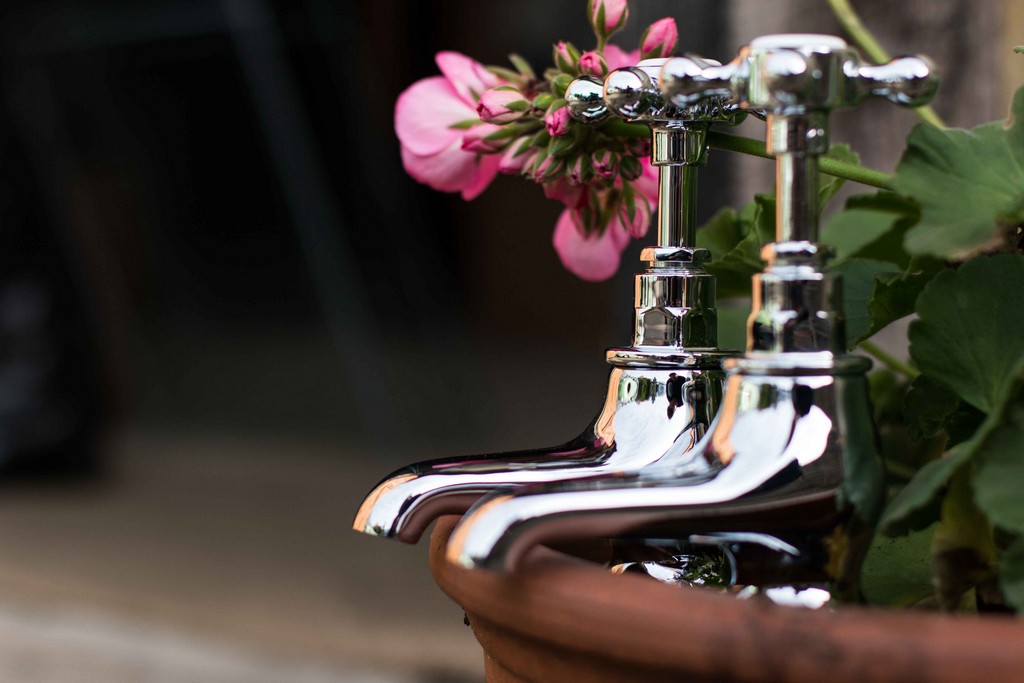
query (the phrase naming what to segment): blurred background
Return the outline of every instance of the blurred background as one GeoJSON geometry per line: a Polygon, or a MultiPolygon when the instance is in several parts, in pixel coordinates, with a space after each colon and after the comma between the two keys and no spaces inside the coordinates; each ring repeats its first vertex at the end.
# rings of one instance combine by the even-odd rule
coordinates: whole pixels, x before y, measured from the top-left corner
{"type": "MultiPolygon", "coordinates": [[[[579,432],[598,411],[606,384],[605,347],[627,343],[640,242],[629,247],[617,277],[598,285],[581,282],[562,269],[550,243],[560,206],[520,178],[503,177],[471,204],[418,185],[402,171],[392,121],[394,99],[412,81],[436,74],[434,53],[451,48],[493,65],[517,51],[542,71],[557,39],[592,46],[583,2],[436,0],[431,1],[99,0],[91,2],[5,2],[0,17],[0,681],[473,681],[483,677],[479,651],[458,609],[431,583],[425,550],[358,536],[349,527],[359,499],[385,474],[404,463],[429,458],[559,443],[579,432]]],[[[1024,59],[1009,50],[1024,41],[1024,8],[1018,0],[908,0],[897,7],[883,0],[853,3],[893,52],[928,52],[945,71],[937,108],[952,124],[967,126],[1003,116],[1013,87],[1024,82],[1024,59]]],[[[783,31],[838,32],[823,0],[643,0],[616,42],[632,48],[646,24],[669,14],[680,23],[680,49],[725,60],[754,35],[783,31]]],[[[892,169],[914,114],[872,106],[836,116],[835,140],[850,142],[875,168],[892,169]]],[[[715,153],[701,178],[700,218],[771,187],[771,164],[715,153]]]]}

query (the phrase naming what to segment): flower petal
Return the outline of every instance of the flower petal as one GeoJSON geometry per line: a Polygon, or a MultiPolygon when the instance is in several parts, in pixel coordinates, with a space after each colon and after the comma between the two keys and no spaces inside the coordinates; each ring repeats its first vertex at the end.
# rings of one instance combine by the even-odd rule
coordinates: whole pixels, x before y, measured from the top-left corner
{"type": "Polygon", "coordinates": [[[451,128],[453,124],[468,119],[477,119],[476,111],[462,101],[445,78],[438,76],[418,81],[403,92],[396,101],[394,122],[396,133],[403,147],[412,153],[421,156],[438,153],[451,145],[453,141],[461,139],[463,131],[451,128]]]}
{"type": "Polygon", "coordinates": [[[653,207],[657,207],[659,192],[659,173],[657,168],[651,165],[650,159],[646,157],[638,160],[641,162],[643,169],[643,174],[632,182],[634,189],[648,199],[653,207]]]}
{"type": "Polygon", "coordinates": [[[604,47],[603,54],[605,61],[609,70],[630,66],[635,66],[640,60],[640,51],[638,50],[627,52],[613,44],[609,44],[604,47]]]}
{"type": "Polygon", "coordinates": [[[610,278],[618,269],[621,258],[621,248],[615,243],[611,224],[603,235],[584,236],[577,228],[571,216],[571,211],[567,209],[562,212],[557,222],[553,237],[553,245],[564,267],[580,278],[587,281],[601,281],[610,278]]]}
{"type": "Polygon", "coordinates": [[[449,147],[436,154],[424,155],[417,155],[403,145],[401,149],[402,162],[405,169],[414,179],[436,190],[444,192],[455,192],[462,191],[473,183],[476,173],[476,154],[461,150],[461,139],[457,138],[449,147]]]}
{"type": "Polygon", "coordinates": [[[475,198],[484,191],[495,178],[498,172],[501,161],[501,154],[485,154],[480,156],[479,162],[476,165],[475,174],[470,183],[462,189],[462,197],[465,201],[469,201],[475,198]]]}
{"type": "Polygon", "coordinates": [[[501,85],[504,81],[486,70],[483,65],[469,57],[460,53],[452,51],[441,51],[435,57],[435,61],[438,67],[463,102],[475,109],[476,102],[486,89],[501,85]]]}
{"type": "Polygon", "coordinates": [[[620,253],[627,247],[631,239],[630,233],[627,227],[623,224],[618,216],[613,216],[609,221],[605,234],[612,242],[616,247],[620,253]]]}

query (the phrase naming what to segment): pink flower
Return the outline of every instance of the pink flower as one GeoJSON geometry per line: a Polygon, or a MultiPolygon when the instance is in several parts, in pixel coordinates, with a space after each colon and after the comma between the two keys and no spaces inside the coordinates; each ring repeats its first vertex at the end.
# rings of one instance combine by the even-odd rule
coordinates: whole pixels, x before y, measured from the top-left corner
{"type": "Polygon", "coordinates": [[[599,52],[595,51],[589,51],[584,53],[580,58],[579,63],[580,72],[584,75],[591,75],[599,77],[604,77],[608,70],[605,60],[599,52]]]}
{"type": "Polygon", "coordinates": [[[553,137],[564,136],[569,132],[570,124],[570,119],[569,112],[567,107],[561,107],[546,114],[544,119],[547,132],[553,137]]]}
{"type": "Polygon", "coordinates": [[[528,105],[523,96],[514,86],[503,86],[484,91],[476,107],[476,111],[482,121],[493,124],[505,124],[510,123],[522,117],[527,109],[528,105]]]}
{"type": "Polygon", "coordinates": [[[641,176],[632,182],[632,187],[640,194],[649,200],[652,206],[657,206],[658,200],[660,183],[658,169],[651,165],[649,158],[640,158],[639,160],[643,169],[641,176]]]}
{"type": "Polygon", "coordinates": [[[628,0],[588,0],[588,16],[597,36],[605,38],[621,28],[626,22],[628,18],[628,0]]]}
{"type": "Polygon", "coordinates": [[[499,161],[499,170],[501,173],[510,174],[520,173],[524,167],[528,162],[532,161],[536,154],[536,150],[524,151],[520,154],[518,153],[522,144],[528,140],[527,136],[516,139],[506,148],[499,161]]]}
{"type": "Polygon", "coordinates": [[[439,52],[435,58],[442,75],[417,81],[402,93],[396,102],[394,124],[400,142],[403,167],[416,180],[442,192],[461,192],[464,199],[471,200],[480,194],[496,176],[499,163],[498,155],[483,155],[461,148],[465,131],[456,125],[477,118],[474,94],[503,83],[500,79],[486,71],[483,65],[457,52],[439,52]]]}
{"type": "Polygon", "coordinates": [[[630,201],[624,197],[619,203],[617,218],[628,234],[635,239],[639,239],[645,236],[648,231],[651,220],[651,207],[647,199],[641,194],[635,193],[630,201]]]}
{"type": "Polygon", "coordinates": [[[564,177],[559,177],[544,183],[542,187],[546,197],[552,199],[562,202],[566,207],[573,208],[577,208],[584,199],[585,187],[570,184],[564,177]]]}
{"type": "Polygon", "coordinates": [[[593,158],[593,171],[598,177],[609,180],[614,178],[619,165],[618,156],[606,148],[594,153],[593,158]]]}
{"type": "Polygon", "coordinates": [[[577,185],[585,183],[591,178],[592,174],[591,166],[592,162],[591,158],[587,155],[580,155],[573,160],[568,169],[567,178],[568,182],[573,185],[577,185]]]}
{"type": "Polygon", "coordinates": [[[564,267],[582,280],[595,282],[610,278],[619,268],[622,253],[629,241],[629,236],[616,218],[611,219],[603,233],[586,235],[580,228],[581,221],[577,209],[565,209],[559,218],[553,236],[553,245],[564,267]]]}
{"type": "Polygon", "coordinates": [[[675,20],[669,16],[653,23],[647,28],[642,37],[640,50],[642,59],[658,58],[667,57],[674,51],[678,38],[678,32],[675,20]]]}
{"type": "Polygon", "coordinates": [[[500,139],[489,139],[492,134],[502,130],[501,126],[483,123],[472,127],[463,133],[461,147],[465,151],[486,154],[494,153],[503,149],[509,142],[508,138],[500,139]]]}
{"type": "Polygon", "coordinates": [[[553,243],[561,261],[568,270],[582,279],[590,281],[599,281],[611,277],[618,269],[623,251],[632,237],[643,237],[649,229],[652,207],[656,206],[659,186],[657,169],[651,166],[648,158],[642,158],[643,174],[629,185],[634,193],[634,208],[632,212],[621,197],[602,233],[597,231],[598,212],[590,205],[593,201],[606,202],[609,197],[607,191],[591,192],[588,186],[573,186],[563,177],[544,183],[545,196],[561,201],[567,207],[558,220],[553,237],[553,243]]]}
{"type": "Polygon", "coordinates": [[[628,66],[635,66],[640,60],[640,52],[637,50],[627,52],[617,46],[612,44],[607,44],[604,49],[603,56],[608,69],[611,70],[628,66]]]}
{"type": "Polygon", "coordinates": [[[576,69],[576,64],[580,56],[578,49],[570,43],[561,41],[553,47],[553,61],[556,67],[561,71],[567,73],[575,73],[576,69]]]}

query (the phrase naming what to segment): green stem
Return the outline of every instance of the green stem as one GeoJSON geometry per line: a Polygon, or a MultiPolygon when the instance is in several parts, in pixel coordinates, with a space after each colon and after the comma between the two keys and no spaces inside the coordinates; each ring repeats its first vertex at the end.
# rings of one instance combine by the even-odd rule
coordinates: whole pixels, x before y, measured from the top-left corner
{"type": "Polygon", "coordinates": [[[908,364],[895,358],[873,343],[868,341],[864,341],[859,344],[860,348],[878,360],[892,371],[899,373],[912,380],[919,376],[920,372],[908,364]]]}
{"type": "MultiPolygon", "coordinates": [[[[892,190],[890,175],[883,172],[827,157],[821,157],[819,161],[819,168],[822,173],[882,189],[892,190]]],[[[714,148],[743,153],[768,159],[775,158],[766,151],[764,142],[755,139],[721,133],[716,131],[709,131],[708,136],[709,145],[714,148]]]]}
{"type": "MultiPolygon", "coordinates": [[[[891,56],[877,40],[871,32],[864,24],[848,0],[827,0],[834,14],[847,33],[872,61],[879,64],[891,61],[891,56]]],[[[927,105],[914,109],[922,120],[939,128],[946,128],[945,124],[931,106],[927,105]]]]}
{"type": "MultiPolygon", "coordinates": [[[[882,189],[892,190],[891,177],[886,173],[876,170],[826,157],[821,157],[819,161],[819,169],[822,173],[882,189]]],[[[775,159],[767,151],[763,141],[736,135],[732,135],[713,130],[708,132],[708,143],[710,147],[749,155],[767,159],[775,159]]],[[[646,125],[626,122],[616,118],[611,118],[602,123],[602,131],[609,135],[620,137],[646,137],[651,134],[646,125]]]]}

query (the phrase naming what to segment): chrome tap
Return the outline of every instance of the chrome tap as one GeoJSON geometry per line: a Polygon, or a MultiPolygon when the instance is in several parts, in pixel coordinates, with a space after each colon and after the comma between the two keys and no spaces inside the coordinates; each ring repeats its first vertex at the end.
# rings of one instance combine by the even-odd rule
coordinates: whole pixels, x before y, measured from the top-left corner
{"type": "Polygon", "coordinates": [[[699,547],[714,547],[727,559],[729,583],[856,594],[857,574],[881,502],[882,478],[867,392],[868,359],[845,354],[840,277],[824,268],[829,249],[818,242],[817,188],[818,157],[828,149],[827,119],[830,109],[855,104],[870,94],[913,107],[929,100],[937,84],[929,61],[911,56],[880,66],[867,66],[843,40],[832,36],[783,35],[757,38],[730,64],[715,66],[685,56],[665,62],[659,84],[666,99],[677,106],[692,106],[710,96],[729,98],[743,108],[762,110],[767,116],[767,148],[777,158],[777,240],[763,248],[764,271],[753,278],[753,309],[748,319],[746,354],[725,362],[728,374],[723,404],[708,434],[694,447],[680,442],[661,462],[637,473],[496,491],[477,503],[454,530],[447,549],[448,560],[467,567],[509,570],[527,549],[538,543],[585,538],[643,539],[640,544],[672,546],[660,556],[670,558],[699,547]]]}
{"type": "Polygon", "coordinates": [[[605,354],[612,367],[605,403],[598,417],[576,438],[563,445],[540,449],[435,460],[410,465],[391,474],[373,489],[361,505],[353,524],[355,531],[415,543],[426,527],[440,515],[464,512],[483,495],[499,487],[554,481],[612,472],[635,471],[661,458],[675,444],[694,444],[705,434],[721,401],[724,374],[721,363],[726,354],[718,350],[714,279],[702,266],[708,251],[694,248],[696,169],[707,161],[706,130],[713,123],[733,123],[738,111],[717,101],[681,107],[665,103],[656,81],[664,60],[649,60],[611,73],[604,82],[584,76],[571,84],[566,96],[571,113],[578,121],[597,122],[610,115],[649,124],[653,138],[652,163],[659,167],[658,247],[645,249],[640,258],[649,264],[645,272],[636,276],[634,330],[631,346],[611,349],[605,354]]]}

